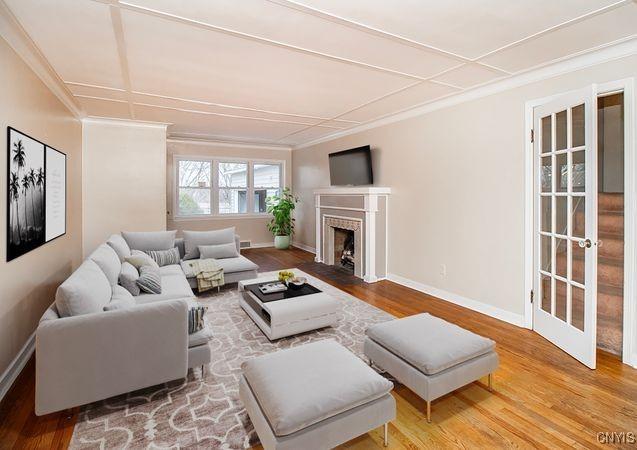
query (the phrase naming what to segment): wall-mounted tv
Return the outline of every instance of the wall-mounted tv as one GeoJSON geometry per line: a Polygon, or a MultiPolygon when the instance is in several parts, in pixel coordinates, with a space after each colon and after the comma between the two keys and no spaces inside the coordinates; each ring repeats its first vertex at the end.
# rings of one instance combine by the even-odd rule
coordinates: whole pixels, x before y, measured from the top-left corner
{"type": "Polygon", "coordinates": [[[360,147],[329,154],[330,180],[332,186],[363,185],[373,185],[373,179],[371,153],[370,145],[360,147]]]}

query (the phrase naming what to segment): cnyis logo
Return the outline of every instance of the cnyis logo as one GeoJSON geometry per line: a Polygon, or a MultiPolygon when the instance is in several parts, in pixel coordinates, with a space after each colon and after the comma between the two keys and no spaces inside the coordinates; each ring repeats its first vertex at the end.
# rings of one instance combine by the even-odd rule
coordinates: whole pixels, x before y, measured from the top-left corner
{"type": "Polygon", "coordinates": [[[597,432],[597,441],[602,444],[631,444],[633,445],[637,444],[637,438],[635,432],[597,432]]]}

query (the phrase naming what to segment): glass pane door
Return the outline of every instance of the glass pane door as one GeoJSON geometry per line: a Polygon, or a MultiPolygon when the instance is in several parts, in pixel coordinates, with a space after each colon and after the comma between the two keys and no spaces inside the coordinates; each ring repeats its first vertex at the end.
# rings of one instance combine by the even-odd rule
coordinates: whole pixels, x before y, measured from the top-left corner
{"type": "Polygon", "coordinates": [[[591,113],[592,89],[568,94],[536,109],[534,122],[537,135],[534,146],[536,166],[535,223],[536,248],[535,255],[536,260],[535,287],[538,299],[534,308],[534,329],[587,365],[594,367],[595,312],[596,290],[594,274],[596,261],[596,222],[589,206],[596,203],[591,199],[596,195],[594,170],[596,166],[589,167],[595,157],[596,147],[594,128],[595,119],[591,113]]]}

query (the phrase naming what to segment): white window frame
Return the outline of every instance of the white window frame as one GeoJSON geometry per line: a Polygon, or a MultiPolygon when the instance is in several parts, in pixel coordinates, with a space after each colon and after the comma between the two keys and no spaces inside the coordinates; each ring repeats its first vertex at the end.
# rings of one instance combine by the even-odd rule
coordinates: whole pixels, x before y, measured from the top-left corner
{"type": "MultiPolygon", "coordinates": [[[[280,169],[280,186],[277,188],[283,190],[287,186],[286,181],[286,164],[285,160],[243,158],[212,157],[200,156],[178,155],[173,155],[173,198],[172,219],[176,221],[185,221],[236,218],[261,218],[270,216],[266,213],[260,213],[254,212],[254,196],[255,190],[253,172],[253,168],[255,164],[262,164],[279,165],[280,169]],[[211,210],[210,214],[183,215],[179,213],[179,165],[180,161],[189,161],[210,162],[212,171],[211,178],[211,210]],[[246,213],[219,213],[219,179],[218,166],[220,162],[227,163],[243,163],[248,164],[247,183],[247,205],[246,213]]],[[[243,188],[227,188],[230,189],[245,189],[243,188]]],[[[271,190],[276,187],[270,187],[271,190]]]]}

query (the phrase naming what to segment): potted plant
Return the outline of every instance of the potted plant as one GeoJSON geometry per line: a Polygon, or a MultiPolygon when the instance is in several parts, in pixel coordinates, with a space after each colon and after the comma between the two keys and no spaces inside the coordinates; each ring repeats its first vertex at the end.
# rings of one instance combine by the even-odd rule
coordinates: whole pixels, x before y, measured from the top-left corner
{"type": "Polygon", "coordinates": [[[268,230],[274,234],[274,240],[275,248],[280,249],[286,249],[289,247],[291,238],[294,232],[294,218],[292,218],[292,212],[295,208],[298,198],[292,194],[289,188],[284,188],[280,195],[276,195],[268,197],[267,202],[267,213],[272,214],[272,218],[268,225],[268,230]]]}

